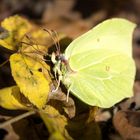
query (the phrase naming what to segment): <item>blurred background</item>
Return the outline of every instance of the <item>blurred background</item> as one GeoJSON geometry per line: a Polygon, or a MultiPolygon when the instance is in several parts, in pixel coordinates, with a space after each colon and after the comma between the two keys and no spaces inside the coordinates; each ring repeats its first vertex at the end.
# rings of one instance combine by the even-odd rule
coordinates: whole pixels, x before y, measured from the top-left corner
{"type": "MultiPolygon", "coordinates": [[[[22,16],[26,18],[33,23],[37,24],[40,27],[47,27],[45,28],[56,30],[57,32],[61,32],[65,34],[69,37],[73,39],[90,29],[100,22],[106,19],[114,17],[119,17],[124,18],[136,23],[137,27],[134,33],[133,42],[133,56],[135,60],[136,64],[137,70],[134,86],[134,97],[132,100],[121,105],[122,110],[130,107],[135,107],[140,108],[140,0],[0,0],[0,22],[7,17],[17,14],[22,16]]],[[[9,77],[10,71],[7,65],[0,69],[0,88],[7,86],[13,85],[15,83],[10,75],[9,77]]],[[[109,133],[112,133],[112,123],[108,122],[102,125],[103,131],[103,135],[107,137],[103,138],[107,140],[109,139],[112,140],[122,140],[119,136],[112,135],[108,136],[109,133]]],[[[7,54],[0,48],[1,53],[0,56],[0,63],[7,59],[7,54]]],[[[8,133],[4,129],[0,129],[0,140],[8,133]]],[[[12,134],[9,138],[9,140],[13,138],[16,139],[16,136],[10,128],[12,134]]],[[[136,121],[136,118],[140,118],[140,113],[138,117],[133,117],[132,122],[136,121]]],[[[119,131],[122,131],[123,135],[127,134],[121,130],[124,128],[119,128],[119,131]]],[[[140,140],[140,133],[138,136],[136,140],[140,140]]],[[[136,114],[131,112],[130,114],[135,114],[132,116],[136,116],[136,114]]],[[[140,124],[139,119],[136,124],[140,124]]],[[[139,126],[139,131],[140,132],[140,125],[139,126]]],[[[115,120],[116,122],[119,120],[115,120]]]]}
{"type": "Polygon", "coordinates": [[[51,27],[56,29],[57,30],[61,30],[67,33],[71,36],[76,36],[82,32],[92,27],[99,22],[105,19],[113,17],[122,17],[130,20],[139,24],[140,22],[139,15],[140,17],[140,1],[138,0],[29,0],[21,0],[23,1],[17,0],[1,0],[0,7],[0,21],[9,16],[17,14],[21,15],[39,24],[46,24],[46,26],[51,26],[51,27]]]}

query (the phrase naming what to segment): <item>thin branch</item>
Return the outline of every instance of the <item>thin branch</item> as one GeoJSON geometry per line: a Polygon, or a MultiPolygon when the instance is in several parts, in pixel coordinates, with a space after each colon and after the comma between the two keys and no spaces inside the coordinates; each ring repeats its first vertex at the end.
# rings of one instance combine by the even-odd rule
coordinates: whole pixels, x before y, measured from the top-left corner
{"type": "Polygon", "coordinates": [[[18,121],[22,119],[27,117],[36,113],[35,111],[30,111],[28,112],[27,112],[15,117],[2,123],[0,123],[0,128],[2,128],[13,123],[18,121]]]}
{"type": "Polygon", "coordinates": [[[8,64],[9,59],[8,59],[5,61],[1,64],[0,63],[0,67],[4,66],[7,62],[8,64]]]}

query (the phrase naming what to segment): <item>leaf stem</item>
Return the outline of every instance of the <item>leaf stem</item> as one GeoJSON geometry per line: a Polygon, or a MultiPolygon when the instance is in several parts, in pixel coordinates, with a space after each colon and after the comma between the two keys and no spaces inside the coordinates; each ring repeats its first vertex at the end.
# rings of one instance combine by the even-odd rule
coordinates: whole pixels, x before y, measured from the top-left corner
{"type": "Polygon", "coordinates": [[[7,62],[8,64],[9,59],[8,59],[5,61],[1,64],[0,63],[0,67],[4,66],[7,62]]]}
{"type": "Polygon", "coordinates": [[[15,117],[2,123],[0,123],[0,128],[2,128],[13,123],[18,121],[24,118],[34,114],[37,112],[33,111],[30,111],[28,112],[27,112],[15,117]]]}

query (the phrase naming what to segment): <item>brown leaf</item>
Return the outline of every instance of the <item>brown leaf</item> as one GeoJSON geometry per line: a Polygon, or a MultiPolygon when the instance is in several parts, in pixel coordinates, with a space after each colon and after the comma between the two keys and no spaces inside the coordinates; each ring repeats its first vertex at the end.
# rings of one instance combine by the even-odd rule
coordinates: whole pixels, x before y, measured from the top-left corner
{"type": "Polygon", "coordinates": [[[130,111],[120,111],[116,113],[113,118],[113,123],[116,129],[125,140],[140,140],[140,112],[130,111]]]}
{"type": "Polygon", "coordinates": [[[49,103],[50,104],[56,108],[58,108],[60,110],[64,109],[65,113],[67,114],[69,118],[73,118],[75,115],[75,104],[72,98],[70,97],[69,96],[68,101],[67,103],[67,98],[66,94],[59,89],[59,90],[54,93],[51,93],[49,99],[50,100],[49,103]]]}

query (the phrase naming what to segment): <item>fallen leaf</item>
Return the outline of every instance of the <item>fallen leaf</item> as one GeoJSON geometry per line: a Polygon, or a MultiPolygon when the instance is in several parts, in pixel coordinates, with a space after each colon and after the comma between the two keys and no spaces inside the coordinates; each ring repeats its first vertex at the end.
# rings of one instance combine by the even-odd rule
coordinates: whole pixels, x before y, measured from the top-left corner
{"type": "Polygon", "coordinates": [[[1,24],[2,28],[3,28],[8,31],[9,35],[8,37],[4,39],[0,39],[0,45],[8,49],[13,50],[14,50],[14,51],[18,49],[19,43],[21,43],[21,41],[25,34],[31,30],[31,24],[25,19],[17,15],[16,15],[5,19],[1,24]]]}
{"type": "Polygon", "coordinates": [[[72,139],[69,135],[65,127],[66,127],[67,123],[67,118],[63,115],[62,115],[53,107],[49,105],[47,105],[45,109],[45,113],[41,112],[40,111],[40,115],[44,122],[46,126],[47,127],[50,134],[50,138],[48,139],[53,140],[53,139],[56,140],[64,140],[62,139],[72,140],[72,139]]]}
{"type": "Polygon", "coordinates": [[[27,109],[27,107],[22,103],[20,90],[19,89],[17,86],[11,86],[13,87],[9,87],[1,89],[0,90],[0,106],[1,106],[7,109],[27,109]]]}
{"type": "Polygon", "coordinates": [[[39,62],[32,58],[23,54],[17,53],[16,53],[12,55],[11,54],[10,61],[12,75],[14,78],[14,79],[19,87],[21,92],[32,104],[36,106],[40,109],[42,109],[45,104],[47,103],[48,97],[50,90],[49,83],[50,79],[45,75],[48,75],[48,68],[47,64],[43,61],[41,61],[39,62]]]}
{"type": "Polygon", "coordinates": [[[122,137],[123,139],[128,140],[140,140],[140,125],[139,121],[140,123],[139,117],[140,119],[140,112],[130,111],[120,111],[116,113],[113,118],[113,123],[116,129],[122,137]]]}
{"type": "Polygon", "coordinates": [[[69,118],[73,118],[75,115],[76,110],[74,100],[70,97],[69,96],[68,101],[67,103],[67,98],[66,94],[59,89],[54,93],[51,93],[49,96],[49,100],[48,104],[49,104],[58,109],[59,110],[65,109],[64,110],[66,114],[67,114],[69,118]]]}

